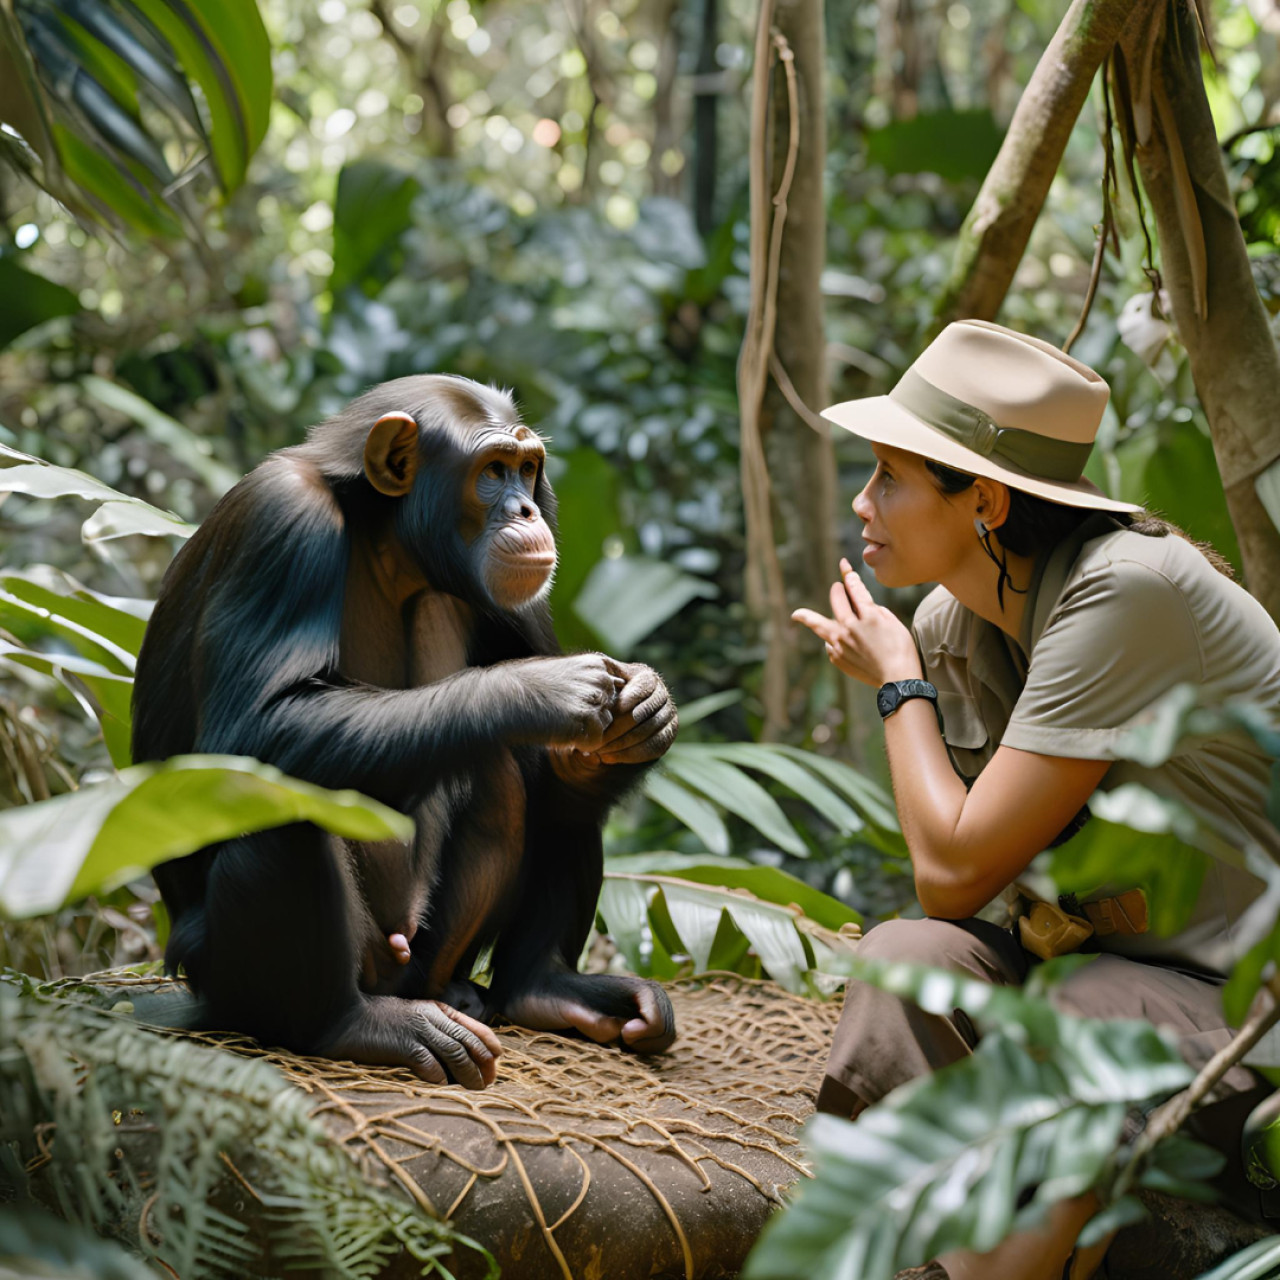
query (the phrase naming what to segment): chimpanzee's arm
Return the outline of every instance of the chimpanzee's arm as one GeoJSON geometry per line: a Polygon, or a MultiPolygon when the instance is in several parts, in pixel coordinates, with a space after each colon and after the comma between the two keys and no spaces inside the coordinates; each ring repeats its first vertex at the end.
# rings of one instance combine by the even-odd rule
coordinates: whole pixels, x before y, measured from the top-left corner
{"type": "Polygon", "coordinates": [[[181,555],[156,636],[140,658],[136,758],[154,758],[167,707],[192,700],[200,709],[188,749],[251,755],[324,786],[354,786],[390,803],[405,806],[441,772],[464,766],[492,742],[597,742],[609,722],[618,680],[600,655],[534,659],[469,669],[422,689],[387,690],[349,683],[337,674],[349,542],[342,511],[328,486],[288,460],[262,467],[234,491],[234,501],[217,509],[181,555]],[[182,632],[192,636],[188,646],[165,643],[182,632]],[[184,612],[199,613],[196,625],[183,624],[184,612]],[[194,700],[179,694],[194,681],[194,700]]]}

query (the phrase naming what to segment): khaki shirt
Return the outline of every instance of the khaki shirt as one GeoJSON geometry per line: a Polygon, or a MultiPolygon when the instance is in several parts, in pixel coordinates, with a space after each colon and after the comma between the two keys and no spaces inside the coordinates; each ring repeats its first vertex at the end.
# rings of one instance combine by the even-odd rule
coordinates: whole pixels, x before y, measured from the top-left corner
{"type": "MultiPolygon", "coordinates": [[[[1194,682],[1215,702],[1239,697],[1259,704],[1280,723],[1280,633],[1266,611],[1245,590],[1215,570],[1195,547],[1180,536],[1151,537],[1124,529],[1105,516],[1096,516],[1037,563],[1018,641],[978,617],[939,586],[919,605],[912,628],[928,679],[937,687],[949,754],[958,773],[971,782],[1001,744],[1042,755],[1108,760],[1124,735],[1140,723],[1149,705],[1179,683],[1194,682]]],[[[1189,927],[1174,938],[1112,936],[1098,941],[1108,951],[1223,973],[1229,966],[1229,936],[1243,909],[1262,891],[1262,882],[1242,869],[1238,852],[1251,842],[1280,862],[1280,834],[1265,813],[1272,761],[1251,738],[1243,734],[1183,741],[1172,759],[1154,769],[1119,759],[1106,773],[1101,790],[1135,781],[1187,807],[1218,837],[1189,927]]]]}

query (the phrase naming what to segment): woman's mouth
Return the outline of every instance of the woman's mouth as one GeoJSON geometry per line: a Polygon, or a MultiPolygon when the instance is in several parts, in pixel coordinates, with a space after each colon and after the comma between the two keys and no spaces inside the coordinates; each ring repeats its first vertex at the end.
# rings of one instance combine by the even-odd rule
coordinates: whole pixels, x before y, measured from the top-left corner
{"type": "Polygon", "coordinates": [[[884,544],[875,541],[864,536],[862,540],[865,544],[862,554],[862,558],[865,563],[870,563],[874,557],[878,555],[884,548],[884,544]]]}

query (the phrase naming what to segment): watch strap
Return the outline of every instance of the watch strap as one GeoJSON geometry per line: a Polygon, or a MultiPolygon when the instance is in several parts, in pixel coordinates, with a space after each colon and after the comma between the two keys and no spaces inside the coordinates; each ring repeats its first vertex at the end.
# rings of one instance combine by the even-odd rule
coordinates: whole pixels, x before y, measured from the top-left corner
{"type": "Polygon", "coordinates": [[[877,707],[882,718],[886,718],[898,709],[905,702],[914,698],[923,698],[932,702],[937,713],[938,707],[938,695],[936,687],[931,683],[922,679],[908,679],[910,680],[888,682],[880,687],[877,693],[877,707]]]}

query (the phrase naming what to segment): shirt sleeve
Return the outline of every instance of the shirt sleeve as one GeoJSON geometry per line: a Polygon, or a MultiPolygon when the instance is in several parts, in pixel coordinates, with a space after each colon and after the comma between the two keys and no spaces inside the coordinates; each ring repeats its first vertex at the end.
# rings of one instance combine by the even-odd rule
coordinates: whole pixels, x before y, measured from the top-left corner
{"type": "Polygon", "coordinates": [[[1113,760],[1116,743],[1129,731],[1152,702],[1179,683],[1203,680],[1204,665],[1197,626],[1181,589],[1158,569],[1137,561],[1117,560],[1093,568],[1064,592],[1034,650],[1025,683],[1000,744],[1040,754],[1072,758],[1113,760]]]}

